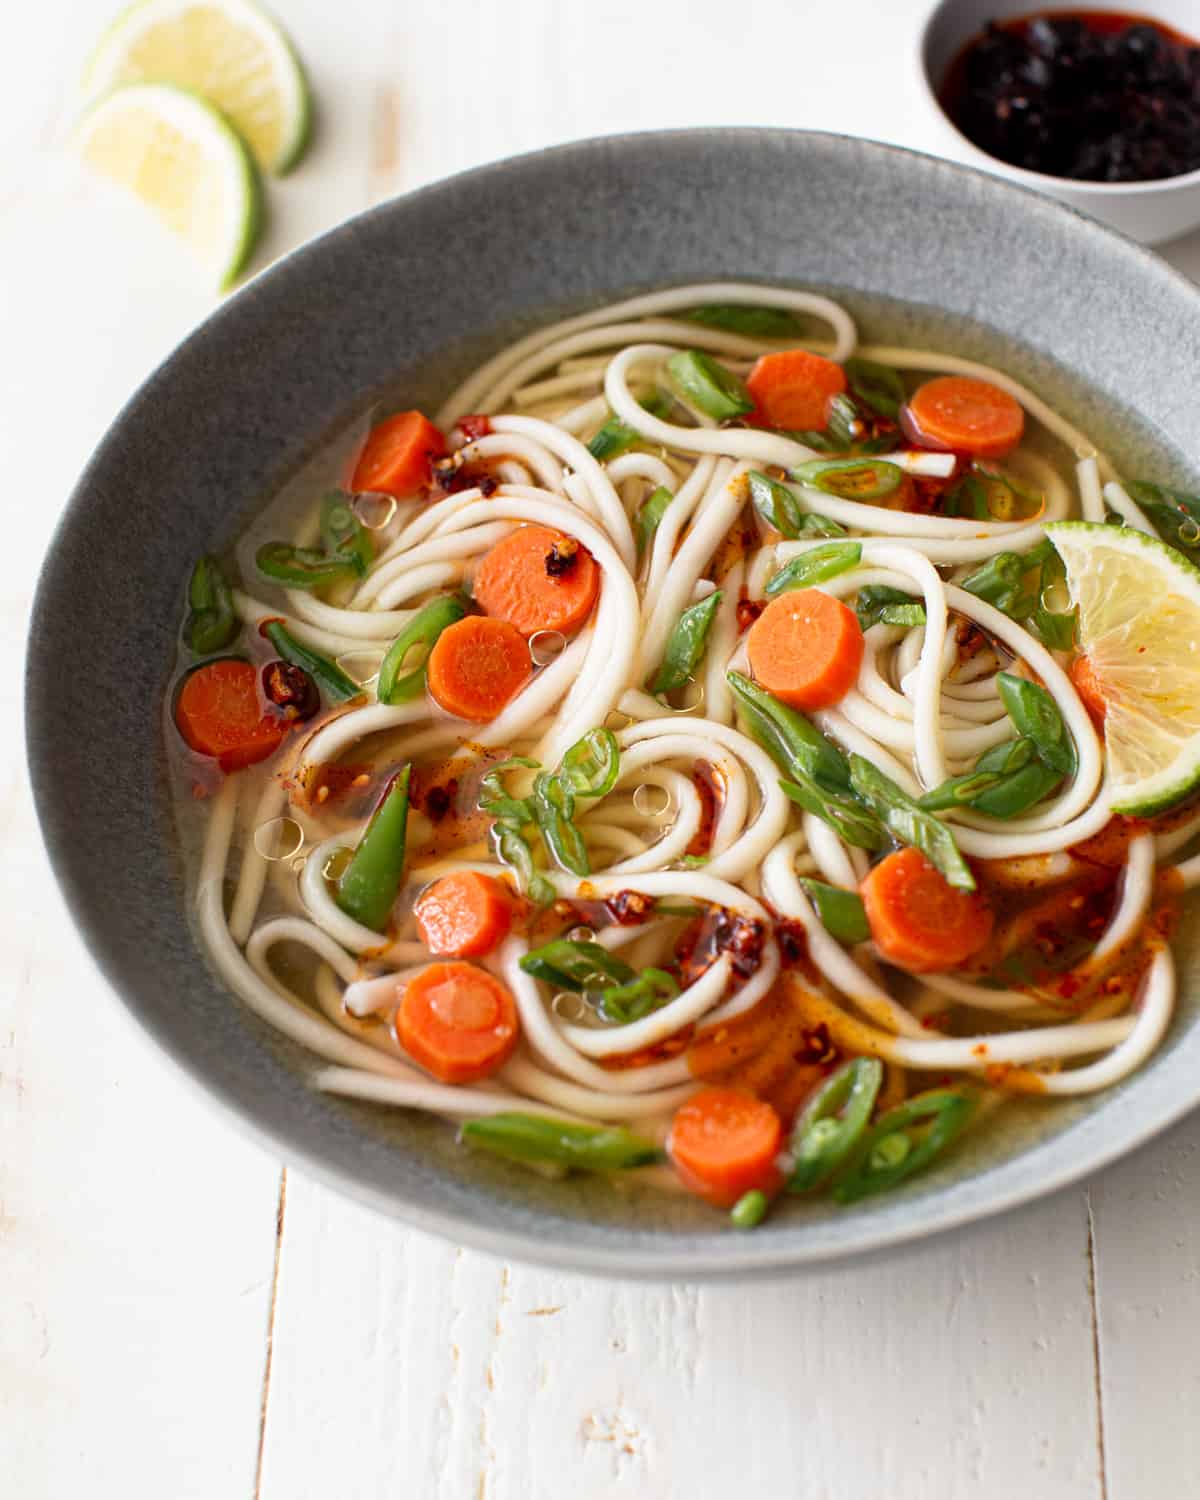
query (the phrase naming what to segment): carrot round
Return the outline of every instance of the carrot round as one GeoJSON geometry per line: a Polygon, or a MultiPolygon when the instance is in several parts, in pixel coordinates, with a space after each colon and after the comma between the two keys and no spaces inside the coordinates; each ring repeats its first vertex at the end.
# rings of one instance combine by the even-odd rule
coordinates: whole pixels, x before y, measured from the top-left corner
{"type": "Polygon", "coordinates": [[[446,628],[433,646],[426,663],[427,685],[434,700],[447,712],[461,718],[480,722],[492,719],[528,683],[533,671],[527,642],[519,630],[507,621],[484,616],[469,616],[446,628]]]}
{"type": "Polygon", "coordinates": [[[599,586],[599,570],[590,553],[576,539],[547,527],[529,524],[514,531],[485,555],[474,578],[474,597],[486,614],[508,621],[528,637],[540,631],[574,632],[586,621],[594,606],[599,586]]]}
{"type": "Polygon", "coordinates": [[[783,593],[773,600],[753,624],[746,640],[752,675],[762,687],[788,705],[806,712],[831,705],[843,698],[856,681],[864,652],[863,632],[854,613],[844,603],[817,589],[801,589],[783,593]]]}
{"type": "Polygon", "coordinates": [[[983,948],[992,932],[993,912],[979,893],[969,893],[949,885],[940,872],[915,848],[907,847],[892,853],[873,868],[859,887],[873,938],[883,957],[917,973],[952,968],[983,948]]]}
{"type": "Polygon", "coordinates": [[[999,458],[1011,451],[1020,441],[1024,431],[1024,413],[1019,403],[1007,392],[985,381],[961,376],[941,376],[926,382],[918,388],[909,401],[905,415],[913,436],[935,446],[979,457],[999,458]]]}
{"type": "Polygon", "coordinates": [[[368,491],[391,494],[398,499],[406,498],[430,484],[432,478],[431,461],[446,454],[446,443],[442,434],[420,411],[412,410],[395,414],[372,428],[354,471],[352,486],[356,491],[368,491]]]}
{"type": "Polygon", "coordinates": [[[827,426],[830,401],[847,390],[846,377],[841,367],[829,360],[804,350],[797,349],[764,355],[757,360],[745,383],[756,404],[755,418],[767,426],[797,430],[822,430],[827,426]]]}
{"type": "Polygon", "coordinates": [[[189,747],[200,754],[216,759],[224,772],[235,771],[267,758],[277,749],[288,731],[288,722],[264,710],[258,694],[258,672],[249,662],[232,657],[208,661],[188,674],[177,695],[174,712],[177,728],[189,747]]]}
{"type": "Polygon", "coordinates": [[[509,1058],[520,1034],[515,1001],[505,986],[487,972],[466,962],[433,963],[412,978],[405,987],[396,1015],[396,1034],[405,1051],[419,1064],[441,1081],[454,1084],[474,1082],[489,1076],[509,1058]]]}
{"type": "Polygon", "coordinates": [[[421,940],[432,954],[451,957],[477,957],[492,952],[508,934],[512,919],[512,901],[507,887],[494,878],[475,871],[462,871],[439,878],[422,895],[414,908],[421,940]]]}
{"type": "Polygon", "coordinates": [[[782,1122],[771,1105],[738,1088],[710,1087],[700,1091],[679,1108],[673,1119],[666,1147],[677,1172],[687,1187],[718,1206],[729,1206],[752,1188],[770,1192],[779,1186],[780,1174],[775,1162],[782,1145],[782,1122]]]}
{"type": "Polygon", "coordinates": [[[1102,728],[1106,717],[1107,705],[1102,686],[1093,664],[1087,655],[1078,655],[1069,667],[1069,675],[1076,690],[1085,707],[1097,726],[1102,728]]]}

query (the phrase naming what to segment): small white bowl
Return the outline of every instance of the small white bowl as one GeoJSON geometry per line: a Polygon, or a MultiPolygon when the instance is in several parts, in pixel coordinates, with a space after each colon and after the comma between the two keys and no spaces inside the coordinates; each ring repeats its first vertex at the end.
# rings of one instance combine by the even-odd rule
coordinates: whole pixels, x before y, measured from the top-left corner
{"type": "MultiPolygon", "coordinates": [[[[918,71],[933,114],[940,126],[946,154],[954,159],[1010,179],[1055,198],[1106,223],[1141,243],[1155,244],[1172,239],[1200,225],[1200,170],[1168,178],[1117,184],[1080,181],[1034,172],[1010,165],[979,149],[956,128],[942,107],[938,94],[949,68],[966,43],[985,29],[986,23],[1073,8],[1066,4],[1039,7],[1035,0],[941,0],[933,8],[918,38],[918,71]]],[[[1081,9],[1139,13],[1200,41],[1200,6],[1193,0],[1090,0],[1081,9]]]]}

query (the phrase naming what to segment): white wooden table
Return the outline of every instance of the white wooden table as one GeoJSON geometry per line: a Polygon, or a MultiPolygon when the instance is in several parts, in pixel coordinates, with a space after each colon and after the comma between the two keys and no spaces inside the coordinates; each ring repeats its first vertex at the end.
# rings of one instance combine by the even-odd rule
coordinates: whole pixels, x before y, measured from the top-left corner
{"type": "MultiPolygon", "coordinates": [[[[741,1495],[812,1500],[1149,1500],[1200,1495],[1200,1154],[1200,1117],[1092,1183],[993,1224],[868,1265],[747,1288],[610,1284],[498,1263],[379,1220],[264,1157],[188,1090],[124,1019],[70,928],[41,851],[26,784],[20,721],[21,651],[36,565],[64,499],[94,444],[134,386],[214,304],[183,256],[139,215],[81,176],[61,148],[80,62],[115,0],[64,0],[5,12],[5,84],[0,93],[0,491],[5,516],[0,628],[3,749],[0,933],[0,1494],[13,1500],[118,1495],[134,1500],[376,1500],[538,1500],[741,1495]]],[[[912,29],[925,0],[695,0],[683,7],[636,0],[410,0],[277,0],[313,74],[323,113],[314,153],[273,195],[268,258],[380,198],[492,158],[606,131],[720,122],[824,127],[932,147],[936,142],[910,74],[912,29]]],[[[1171,248],[1175,264],[1200,274],[1199,237],[1171,248]]]]}

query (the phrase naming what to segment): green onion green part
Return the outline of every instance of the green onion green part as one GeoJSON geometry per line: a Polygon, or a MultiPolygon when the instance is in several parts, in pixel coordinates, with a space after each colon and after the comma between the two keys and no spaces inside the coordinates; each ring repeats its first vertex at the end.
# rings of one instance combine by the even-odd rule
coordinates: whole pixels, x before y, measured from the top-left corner
{"type": "Polygon", "coordinates": [[[790,1149],[795,1164],[786,1187],[790,1193],[808,1192],[829,1178],[849,1157],[866,1131],[884,1076],[883,1064],[875,1057],[858,1057],[839,1066],[819,1087],[797,1119],[792,1133],[790,1149]]]}
{"type": "Polygon", "coordinates": [[[900,843],[917,848],[942,874],[951,886],[973,892],[977,886],[969,866],[959,850],[951,829],[934,815],[922,809],[918,803],[884,773],[863,757],[852,754],[850,762],[852,788],[877,814],[893,837],[900,843]]]}
{"type": "Polygon", "coordinates": [[[722,592],[718,590],[683,612],[672,629],[659,667],[648,682],[649,690],[655,694],[666,694],[683,686],[691,680],[705,653],[712,624],[722,599],[722,592]]]}
{"type": "Polygon", "coordinates": [[[427,655],[444,630],[466,616],[468,603],[459,595],[446,595],[431,601],[423,606],[391,645],[382,662],[377,680],[376,693],[379,702],[390,706],[413,701],[425,691],[427,655]],[[421,661],[404,675],[400,675],[410,651],[417,645],[425,648],[421,661]]]}
{"type": "Polygon", "coordinates": [[[745,415],[754,409],[754,402],[743,381],[704,352],[692,350],[673,354],[666,362],[666,369],[674,386],[687,403],[714,420],[719,422],[745,415]]]}
{"type": "Polygon", "coordinates": [[[371,818],[359,843],[337,883],[336,904],[348,916],[374,931],[383,932],[401,885],[405,861],[411,766],[406,765],[393,779],[371,818]]]}
{"type": "Polygon", "coordinates": [[[965,1090],[948,1088],[925,1091],[886,1113],[864,1137],[851,1166],[834,1186],[833,1197],[844,1204],[891,1189],[924,1169],[948,1148],[964,1130],[976,1108],[974,1097],[965,1090]]]}
{"type": "Polygon", "coordinates": [[[241,625],[234,607],[231,590],[216,559],[210,555],[204,555],[196,562],[189,580],[188,593],[189,612],[184,625],[184,640],[190,650],[198,656],[210,655],[226,648],[238,635],[241,625]]]}
{"type": "Polygon", "coordinates": [[[281,658],[305,670],[316,682],[326,695],[335,701],[343,701],[359,695],[363,689],[333,662],[299,642],[279,620],[270,620],[261,627],[262,633],[269,639],[281,658]]]}
{"type": "Polygon", "coordinates": [[[816,547],[792,559],[767,582],[764,592],[770,599],[785,592],[814,585],[840,575],[857,566],[861,559],[862,545],[856,542],[833,542],[816,547]]]}
{"type": "Polygon", "coordinates": [[[661,1162],[665,1155],[654,1143],[623,1128],[611,1126],[595,1126],[513,1112],[482,1117],[466,1122],[461,1128],[460,1137],[466,1143],[514,1161],[554,1164],[581,1170],[604,1171],[631,1169],[661,1162]]]}

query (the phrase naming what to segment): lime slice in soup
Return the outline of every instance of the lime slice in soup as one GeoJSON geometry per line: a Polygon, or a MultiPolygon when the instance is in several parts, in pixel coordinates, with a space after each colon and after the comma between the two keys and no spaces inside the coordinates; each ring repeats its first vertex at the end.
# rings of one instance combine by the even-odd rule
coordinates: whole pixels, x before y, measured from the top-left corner
{"type": "Polygon", "coordinates": [[[198,96],[170,86],[145,84],[122,87],[105,96],[84,117],[76,131],[77,146],[88,165],[135,193],[168,228],[184,240],[223,287],[228,286],[243,268],[257,240],[262,218],[262,191],[258,172],[239,136],[216,110],[198,96]]]}
{"type": "Polygon", "coordinates": [[[1174,549],[1129,527],[1063,521],[1045,528],[1064,562],[1071,598],[1079,607],[1079,642],[1091,665],[1106,704],[1105,743],[1115,812],[1147,816],[1178,803],[1200,786],[1200,571],[1174,549]]]}
{"type": "Polygon", "coordinates": [[[263,170],[279,175],[289,170],[300,159],[310,134],[311,98],[305,74],[287,37],[273,20],[249,0],[139,0],[120,14],[104,35],[88,63],[82,84],[91,98],[118,86],[145,82],[168,83],[197,92],[214,104],[238,130],[263,170]]]}

